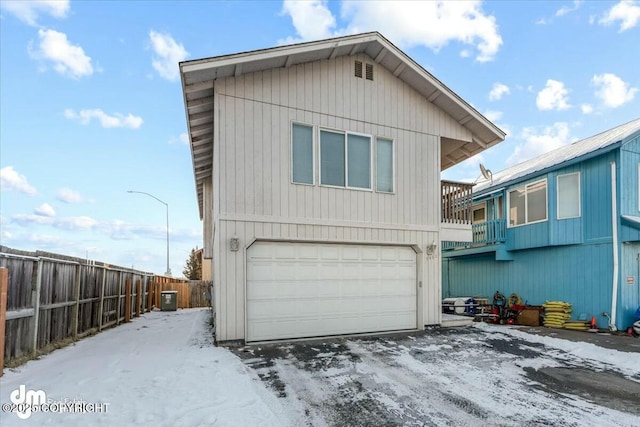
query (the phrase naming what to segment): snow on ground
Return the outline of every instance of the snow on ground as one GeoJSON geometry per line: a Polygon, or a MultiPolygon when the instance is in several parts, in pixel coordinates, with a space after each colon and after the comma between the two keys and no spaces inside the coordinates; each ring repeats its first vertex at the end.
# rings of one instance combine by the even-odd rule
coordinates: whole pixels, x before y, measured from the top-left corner
{"type": "Polygon", "coordinates": [[[192,309],[173,312],[153,311],[135,319],[130,323],[108,330],[30,362],[14,370],[6,370],[0,381],[0,402],[5,405],[11,402],[10,393],[24,384],[27,390],[43,390],[51,401],[81,400],[91,404],[107,403],[107,413],[32,413],[28,419],[22,420],[14,413],[0,412],[1,427],[34,425],[69,426],[202,426],[206,425],[227,426],[286,426],[288,419],[281,402],[257,380],[257,376],[226,349],[213,347],[208,322],[211,313],[206,309],[192,309]]]}
{"type": "Polygon", "coordinates": [[[252,346],[230,349],[212,346],[208,310],[197,309],[172,312],[153,311],[124,325],[103,332],[5,373],[0,379],[0,400],[4,409],[23,384],[25,391],[43,390],[50,401],[81,400],[90,404],[108,404],[106,413],[32,413],[25,421],[13,413],[0,412],[1,427],[38,425],[69,426],[103,425],[178,426],[361,426],[380,425],[531,426],[544,425],[583,426],[640,426],[640,409],[630,412],[625,405],[637,406],[631,398],[583,393],[578,383],[549,382],[544,369],[609,376],[625,386],[640,387],[640,353],[625,353],[588,344],[527,334],[512,328],[482,324],[467,328],[428,331],[424,334],[353,338],[252,346]]]}
{"type": "MultiPolygon", "coordinates": [[[[293,407],[304,409],[297,418],[307,420],[308,425],[360,426],[377,425],[533,426],[544,425],[581,426],[640,426],[640,412],[625,412],[629,405],[635,405],[633,396],[615,407],[624,411],[611,409],[613,397],[604,396],[604,406],[589,395],[593,390],[587,389],[586,397],[575,394],[570,384],[554,384],[557,390],[537,380],[547,380],[544,376],[529,377],[541,368],[575,369],[583,374],[585,369],[605,369],[607,375],[627,374],[640,366],[640,355],[612,351],[578,343],[570,355],[538,343],[528,341],[529,334],[518,338],[518,331],[479,327],[393,338],[352,338],[309,344],[248,347],[237,352],[247,351],[252,356],[244,361],[256,370],[262,379],[293,407]],[[583,354],[599,354],[593,361],[583,354]],[[636,367],[628,368],[628,363],[636,363],[636,367]]],[[[637,387],[640,376],[626,380],[620,375],[621,381],[629,381],[637,387]]],[[[562,347],[561,340],[544,341],[557,347],[562,347]]]]}
{"type": "Polygon", "coordinates": [[[554,352],[554,357],[573,357],[579,359],[587,359],[593,362],[598,362],[604,367],[611,367],[630,377],[636,376],[640,376],[640,354],[636,354],[603,348],[591,343],[581,342],[577,342],[546,336],[539,336],[518,330],[513,327],[492,325],[485,323],[475,323],[473,327],[483,330],[488,334],[498,338],[507,336],[522,339],[534,343],[542,344],[547,347],[559,350],[554,352]]]}

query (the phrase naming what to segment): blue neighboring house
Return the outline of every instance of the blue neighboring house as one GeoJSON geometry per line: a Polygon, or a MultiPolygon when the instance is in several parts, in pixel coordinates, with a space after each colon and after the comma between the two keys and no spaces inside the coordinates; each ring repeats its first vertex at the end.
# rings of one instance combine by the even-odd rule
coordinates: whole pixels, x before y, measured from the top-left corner
{"type": "Polygon", "coordinates": [[[561,300],[573,304],[573,319],[596,317],[599,328],[614,327],[620,330],[631,326],[640,303],[640,184],[640,118],[630,122],[550,152],[497,173],[476,185],[473,192],[473,242],[443,242],[443,297],[477,296],[491,298],[497,290],[506,295],[517,293],[531,305],[541,305],[547,300],[561,300]]]}

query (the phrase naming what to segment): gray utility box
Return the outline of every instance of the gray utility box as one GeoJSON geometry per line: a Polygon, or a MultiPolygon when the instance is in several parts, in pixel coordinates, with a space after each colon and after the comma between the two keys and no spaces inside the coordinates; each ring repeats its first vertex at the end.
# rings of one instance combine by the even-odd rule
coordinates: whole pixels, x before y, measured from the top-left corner
{"type": "Polygon", "coordinates": [[[161,311],[177,311],[177,301],[178,291],[161,291],[161,311]]]}

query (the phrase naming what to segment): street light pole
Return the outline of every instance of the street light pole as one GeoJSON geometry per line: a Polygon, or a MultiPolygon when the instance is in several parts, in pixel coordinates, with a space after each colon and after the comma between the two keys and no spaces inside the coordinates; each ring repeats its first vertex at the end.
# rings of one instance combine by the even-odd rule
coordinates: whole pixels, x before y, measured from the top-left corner
{"type": "Polygon", "coordinates": [[[131,190],[127,190],[128,193],[136,193],[146,195],[156,200],[165,205],[166,209],[166,270],[165,275],[171,277],[171,270],[169,264],[169,212],[168,203],[165,202],[153,195],[145,192],[131,190]]]}

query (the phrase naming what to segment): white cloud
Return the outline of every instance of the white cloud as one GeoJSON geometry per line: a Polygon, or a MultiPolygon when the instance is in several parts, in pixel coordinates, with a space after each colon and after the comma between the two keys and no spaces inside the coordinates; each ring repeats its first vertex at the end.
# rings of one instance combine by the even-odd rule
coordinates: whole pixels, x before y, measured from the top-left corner
{"type": "Polygon", "coordinates": [[[568,91],[565,87],[563,82],[557,81],[552,79],[548,79],[545,88],[539,92],[536,98],[536,104],[539,110],[565,110],[569,108],[568,99],[568,91]]]}
{"type": "Polygon", "coordinates": [[[62,18],[66,17],[70,9],[70,4],[69,0],[32,0],[28,1],[22,0],[4,0],[0,2],[0,7],[16,16],[19,19],[29,25],[36,26],[39,15],[44,14],[49,15],[55,18],[62,18]]]}
{"type": "Polygon", "coordinates": [[[0,169],[0,186],[3,191],[10,191],[14,190],[20,192],[30,195],[35,195],[37,192],[35,188],[29,184],[25,176],[20,174],[10,165],[0,169]]]}
{"type": "Polygon", "coordinates": [[[35,209],[35,214],[38,215],[48,217],[55,217],[56,213],[52,206],[47,203],[45,203],[35,209]]]}
{"type": "Polygon", "coordinates": [[[524,141],[524,143],[517,145],[513,153],[505,162],[509,165],[513,165],[530,159],[568,144],[574,141],[570,136],[570,131],[568,123],[564,122],[557,122],[552,125],[539,129],[535,127],[527,127],[522,130],[521,137],[524,141]]]}
{"type": "Polygon", "coordinates": [[[33,58],[49,61],[53,63],[53,68],[62,75],[73,78],[79,78],[92,75],[94,72],[90,57],[86,55],[81,46],[72,44],[67,38],[66,34],[50,29],[41,29],[38,31],[39,39],[39,45],[36,50],[32,50],[32,46],[29,47],[30,54],[33,58]]]}
{"type": "Polygon", "coordinates": [[[293,43],[297,41],[314,40],[322,39],[332,37],[338,35],[335,31],[336,19],[328,8],[326,0],[298,1],[284,0],[282,13],[287,14],[291,17],[293,25],[300,39],[289,38],[282,43],[293,43]]]}
{"type": "Polygon", "coordinates": [[[169,144],[179,144],[177,143],[189,146],[189,138],[187,133],[181,133],[177,138],[173,137],[169,140],[169,144]]]}
{"type": "Polygon", "coordinates": [[[564,6],[557,10],[555,14],[556,17],[558,17],[566,15],[577,10],[578,10],[581,5],[582,1],[580,0],[574,0],[572,5],[570,6],[564,6]]]}
{"type": "Polygon", "coordinates": [[[640,4],[633,0],[622,0],[610,9],[599,19],[598,23],[607,26],[612,25],[619,21],[620,25],[618,32],[623,32],[636,26],[640,21],[640,4]]]}
{"type": "Polygon", "coordinates": [[[137,129],[143,124],[143,120],[140,116],[135,116],[130,113],[126,116],[120,113],[115,113],[112,115],[108,115],[100,109],[95,109],[81,110],[77,113],[72,109],[67,109],[63,112],[66,118],[80,121],[82,124],[87,125],[93,119],[97,119],[103,128],[126,128],[137,129]]]}
{"type": "Polygon", "coordinates": [[[591,114],[593,111],[593,106],[590,104],[586,104],[586,103],[581,105],[581,110],[583,114],[591,114]]]}
{"type": "Polygon", "coordinates": [[[335,17],[328,7],[328,2],[324,0],[317,0],[309,2],[299,2],[284,0],[283,13],[290,15],[297,34],[297,38],[289,38],[281,42],[292,42],[319,39],[368,31],[379,31],[395,43],[402,47],[425,46],[436,52],[451,42],[458,42],[466,46],[460,51],[463,58],[471,53],[467,47],[474,48],[476,60],[480,62],[492,61],[503,43],[495,17],[484,13],[480,1],[461,2],[439,1],[422,2],[406,1],[343,1],[341,11],[341,18],[347,22],[345,28],[337,28],[335,17]]]}
{"type": "Polygon", "coordinates": [[[633,100],[638,88],[630,87],[630,85],[614,74],[608,73],[598,75],[594,75],[591,81],[592,85],[597,88],[595,94],[603,103],[605,107],[611,108],[615,108],[633,100]]]}
{"type": "Polygon", "coordinates": [[[21,225],[28,226],[32,224],[47,225],[51,225],[57,228],[68,230],[87,229],[91,229],[96,228],[99,224],[98,220],[85,216],[73,217],[57,218],[52,216],[36,215],[17,214],[12,216],[12,220],[21,225]]]}
{"type": "Polygon", "coordinates": [[[56,198],[60,201],[71,204],[84,202],[85,198],[78,192],[68,188],[62,188],[57,191],[56,198]]]}
{"type": "Polygon", "coordinates": [[[99,225],[98,221],[92,218],[85,216],[80,216],[78,217],[74,217],[62,218],[54,223],[57,227],[70,230],[83,229],[90,229],[95,227],[99,225]]]}
{"type": "Polygon", "coordinates": [[[503,115],[503,112],[499,111],[490,110],[486,110],[483,115],[489,120],[493,122],[494,122],[501,119],[503,115]]]}
{"type": "Polygon", "coordinates": [[[152,59],[152,65],[161,77],[171,81],[177,81],[179,78],[179,70],[178,63],[186,59],[189,54],[182,44],[177,43],[169,34],[164,34],[151,30],[149,34],[151,45],[154,55],[152,59]]]}
{"type": "Polygon", "coordinates": [[[492,88],[489,94],[489,100],[492,101],[500,100],[503,96],[510,93],[510,88],[507,86],[501,83],[494,83],[492,88]]]}
{"type": "Polygon", "coordinates": [[[20,225],[27,226],[31,224],[54,224],[55,218],[40,215],[32,214],[16,214],[12,216],[12,220],[20,225]]]}

